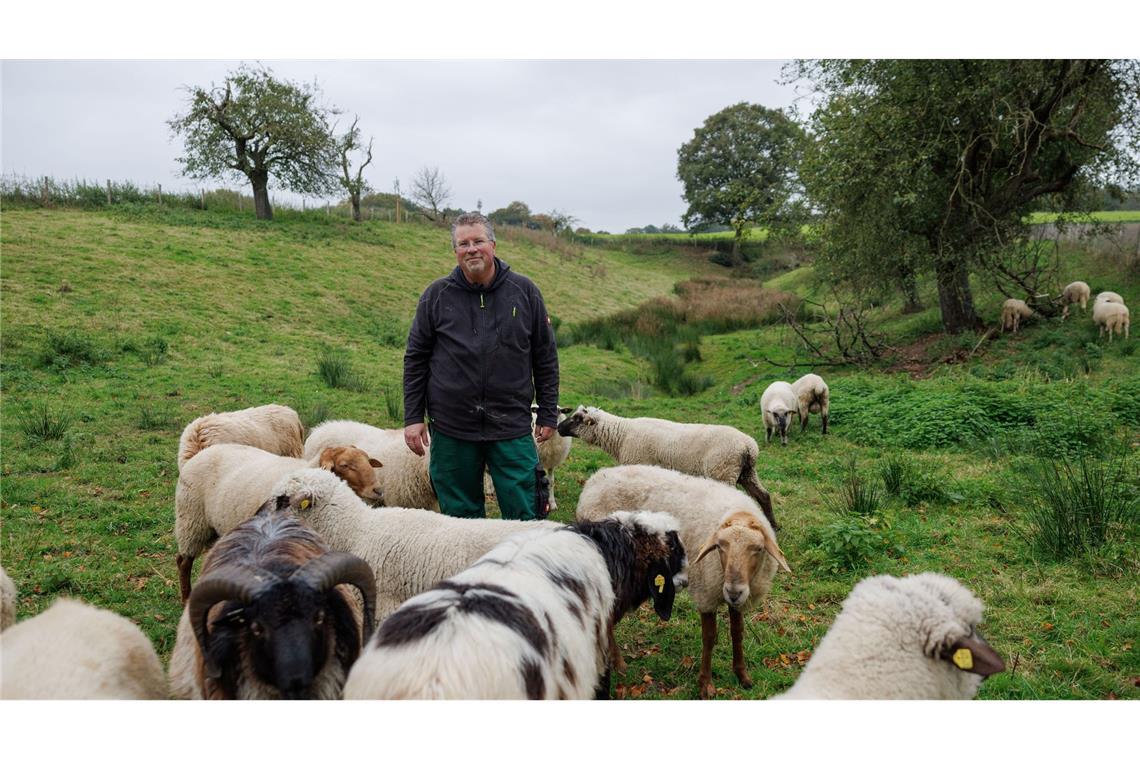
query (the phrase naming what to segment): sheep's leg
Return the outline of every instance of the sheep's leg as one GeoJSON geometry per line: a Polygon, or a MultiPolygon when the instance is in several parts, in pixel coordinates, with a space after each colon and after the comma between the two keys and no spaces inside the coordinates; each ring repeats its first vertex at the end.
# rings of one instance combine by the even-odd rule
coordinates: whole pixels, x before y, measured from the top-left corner
{"type": "Polygon", "coordinates": [[[774,516],[771,495],[761,484],[755,471],[754,462],[751,466],[746,464],[746,469],[743,469],[737,481],[745,490],[759,505],[774,530],[779,530],[779,525],[774,516]]]}
{"type": "Polygon", "coordinates": [[[822,434],[828,434],[828,429],[829,411],[827,407],[821,412],[822,428],[822,434]]]}
{"type": "Polygon", "coordinates": [[[191,592],[191,572],[193,564],[195,558],[186,556],[181,554],[176,554],[176,563],[179,573],[181,600],[184,607],[191,592]]]}
{"type": "Polygon", "coordinates": [[[621,674],[625,674],[628,669],[616,640],[616,636],[611,636],[610,643],[610,663],[612,668],[621,674]]]}
{"type": "Polygon", "coordinates": [[[711,670],[712,652],[716,642],[717,630],[716,611],[701,614],[702,648],[701,668],[698,680],[699,698],[704,699],[715,698],[716,690],[712,683],[711,670]]]}
{"type": "Polygon", "coordinates": [[[751,688],[753,683],[747,671],[743,649],[743,633],[744,623],[742,613],[736,608],[729,606],[729,614],[733,664],[733,670],[743,688],[751,688]]]}
{"type": "Polygon", "coordinates": [[[801,434],[805,432],[807,427],[809,414],[805,414],[800,416],[801,426],[801,434]]]}
{"type": "Polygon", "coordinates": [[[772,434],[772,429],[773,428],[766,426],[766,443],[770,443],[771,442],[772,434]]]}

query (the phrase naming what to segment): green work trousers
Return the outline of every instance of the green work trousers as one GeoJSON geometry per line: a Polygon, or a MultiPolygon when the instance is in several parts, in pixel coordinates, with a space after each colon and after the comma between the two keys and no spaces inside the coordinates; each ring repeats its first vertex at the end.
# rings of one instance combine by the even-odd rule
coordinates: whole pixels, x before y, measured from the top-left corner
{"type": "Polygon", "coordinates": [[[465,518],[486,518],[483,483],[484,468],[488,469],[493,482],[503,519],[536,520],[544,517],[537,503],[536,471],[538,467],[537,449],[533,436],[527,435],[509,440],[476,442],[460,440],[432,430],[429,472],[443,514],[465,518]]]}

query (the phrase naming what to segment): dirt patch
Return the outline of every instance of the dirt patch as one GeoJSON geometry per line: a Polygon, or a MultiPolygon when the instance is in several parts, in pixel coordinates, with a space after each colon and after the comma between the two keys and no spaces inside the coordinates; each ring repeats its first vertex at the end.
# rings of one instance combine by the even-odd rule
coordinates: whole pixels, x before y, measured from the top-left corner
{"type": "Polygon", "coordinates": [[[942,333],[934,333],[923,336],[911,344],[890,349],[893,360],[891,364],[884,368],[884,372],[893,373],[905,372],[913,378],[918,379],[929,377],[938,366],[965,363],[985,353],[985,344],[994,337],[995,332],[992,327],[979,337],[972,348],[956,348],[948,352],[939,349],[938,344],[945,340],[946,335],[942,333]]]}

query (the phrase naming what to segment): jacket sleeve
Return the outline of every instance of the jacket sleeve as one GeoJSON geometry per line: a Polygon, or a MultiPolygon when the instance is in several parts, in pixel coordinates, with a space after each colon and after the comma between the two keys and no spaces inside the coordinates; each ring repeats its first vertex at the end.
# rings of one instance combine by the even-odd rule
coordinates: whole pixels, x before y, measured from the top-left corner
{"type": "Polygon", "coordinates": [[[531,347],[531,359],[535,391],[535,399],[539,409],[537,413],[536,424],[540,426],[556,427],[557,423],[559,388],[559,366],[554,331],[540,292],[535,285],[533,295],[534,302],[531,347]]]}
{"type": "Polygon", "coordinates": [[[430,288],[420,298],[409,333],[404,359],[403,385],[404,389],[404,426],[424,422],[426,402],[426,392],[429,375],[429,366],[435,343],[435,332],[431,314],[430,288]]]}

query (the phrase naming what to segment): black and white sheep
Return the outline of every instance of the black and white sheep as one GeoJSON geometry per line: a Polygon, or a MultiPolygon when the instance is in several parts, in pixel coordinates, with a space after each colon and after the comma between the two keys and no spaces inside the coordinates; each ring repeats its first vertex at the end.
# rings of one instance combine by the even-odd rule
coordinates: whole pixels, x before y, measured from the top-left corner
{"type": "Polygon", "coordinates": [[[756,469],[759,447],[752,437],[731,426],[693,423],[681,423],[655,418],[624,418],[593,407],[579,406],[557,427],[560,435],[577,437],[604,450],[621,464],[643,464],[660,466],[742,487],[760,506],[769,522],[778,528],[774,515],[771,496],[758,479],[756,469]]]}
{"type": "Polygon", "coordinates": [[[292,516],[267,509],[223,536],[204,561],[203,572],[181,617],[170,665],[170,692],[175,698],[212,699],[339,699],[348,672],[371,633],[375,595],[373,576],[367,564],[353,555],[331,551],[319,536],[292,516]],[[355,586],[361,594],[360,600],[341,583],[355,586]]]}
{"type": "Polygon", "coordinates": [[[791,699],[971,699],[985,677],[1005,669],[1001,657],[975,631],[982,620],[983,604],[959,582],[944,575],[929,572],[901,578],[883,575],[864,579],[855,586],[793,687],[780,697],[791,699]]]}
{"type": "Polygon", "coordinates": [[[216,537],[224,534],[255,514],[269,496],[277,480],[291,472],[315,466],[326,469],[347,482],[353,490],[364,498],[378,499],[382,496],[373,469],[381,464],[356,447],[344,446],[326,448],[310,461],[276,455],[254,447],[238,444],[215,444],[200,452],[186,463],[179,476],[176,487],[174,532],[178,550],[176,557],[183,603],[189,597],[194,559],[207,549],[216,537]]]}
{"type": "Polygon", "coordinates": [[[186,462],[203,449],[219,443],[234,443],[252,446],[286,457],[302,457],[303,426],[297,413],[288,406],[270,404],[236,411],[210,414],[199,417],[186,426],[180,438],[177,465],[180,472],[186,462]]]}
{"type": "Polygon", "coordinates": [[[775,381],[768,385],[762,395],[760,403],[763,421],[766,432],[766,442],[771,443],[773,432],[778,432],[782,445],[787,445],[787,434],[792,415],[799,415],[799,405],[798,398],[791,384],[785,381],[775,381]]]}
{"type": "Polygon", "coordinates": [[[550,532],[518,534],[504,541],[468,569],[405,603],[381,625],[349,676],[344,697],[351,699],[578,699],[609,695],[608,667],[614,625],[625,614],[650,597],[660,618],[670,618],[676,588],[685,584],[685,557],[674,518],[656,512],[617,513],[605,521],[581,523],[550,532]]]}
{"type": "Polygon", "coordinates": [[[135,623],[112,612],[90,606],[77,600],[60,598],[45,611],[12,626],[0,636],[0,697],[7,699],[165,699],[167,691],[165,675],[152,643],[135,623]]]}

